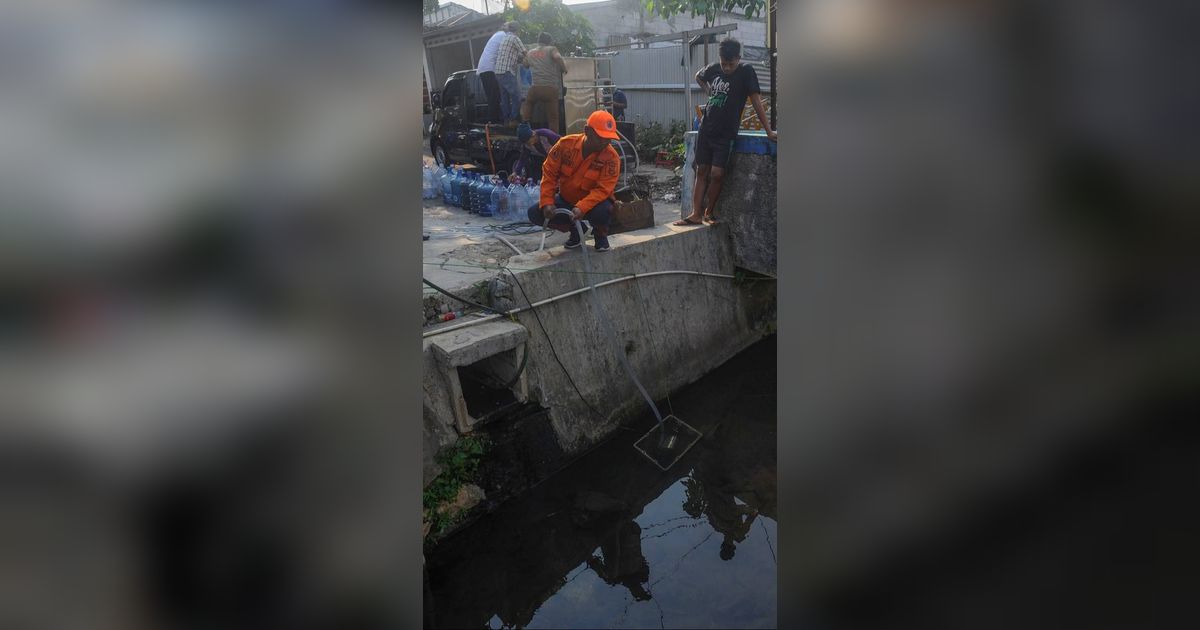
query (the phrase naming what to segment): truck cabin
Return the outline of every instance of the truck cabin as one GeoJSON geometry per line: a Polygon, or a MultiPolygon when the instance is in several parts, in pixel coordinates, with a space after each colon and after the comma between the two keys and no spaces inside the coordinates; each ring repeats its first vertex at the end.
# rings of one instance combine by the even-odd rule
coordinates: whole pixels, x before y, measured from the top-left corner
{"type": "Polygon", "coordinates": [[[474,70],[454,72],[447,80],[440,94],[434,96],[434,107],[446,110],[444,115],[456,117],[463,125],[486,120],[488,105],[486,95],[480,79],[474,70]]]}

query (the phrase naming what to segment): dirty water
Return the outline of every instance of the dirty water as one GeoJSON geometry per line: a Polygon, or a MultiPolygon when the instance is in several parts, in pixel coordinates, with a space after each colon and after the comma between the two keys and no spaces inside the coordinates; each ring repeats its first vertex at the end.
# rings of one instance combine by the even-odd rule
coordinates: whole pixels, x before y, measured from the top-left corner
{"type": "Polygon", "coordinates": [[[426,625],[439,628],[775,628],[777,604],[776,443],[776,340],[770,336],[663,402],[663,413],[672,411],[705,435],[677,464],[664,473],[633,448],[634,441],[654,425],[653,417],[627,429],[524,495],[448,537],[426,559],[428,581],[426,625]]]}

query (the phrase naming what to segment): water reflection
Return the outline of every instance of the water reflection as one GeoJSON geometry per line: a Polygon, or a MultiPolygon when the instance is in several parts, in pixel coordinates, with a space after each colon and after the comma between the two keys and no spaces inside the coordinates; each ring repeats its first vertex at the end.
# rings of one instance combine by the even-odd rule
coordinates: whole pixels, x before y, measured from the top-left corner
{"type": "Polygon", "coordinates": [[[632,519],[623,523],[601,543],[602,556],[593,556],[587,560],[587,566],[609,585],[621,585],[629,590],[635,601],[646,601],[652,598],[646,588],[650,574],[649,565],[642,553],[641,544],[641,527],[632,519]]]}
{"type": "Polygon", "coordinates": [[[515,627],[774,627],[776,606],[775,527],[775,445],[773,349],[760,344],[675,396],[674,410],[706,436],[668,472],[661,472],[631,446],[640,432],[626,432],[514,502],[446,540],[427,558],[432,602],[431,626],[445,628],[515,627]]]}

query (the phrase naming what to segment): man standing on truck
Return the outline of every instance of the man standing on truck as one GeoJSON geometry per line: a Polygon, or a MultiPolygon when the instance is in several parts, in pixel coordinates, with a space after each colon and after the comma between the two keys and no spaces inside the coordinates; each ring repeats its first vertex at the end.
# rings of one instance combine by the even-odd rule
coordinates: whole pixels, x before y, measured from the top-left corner
{"type": "Polygon", "coordinates": [[[538,37],[539,46],[528,51],[525,62],[532,71],[532,83],[527,96],[521,107],[521,114],[524,121],[531,121],[534,107],[539,103],[543,104],[547,121],[547,128],[557,133],[561,131],[559,124],[559,101],[563,84],[562,77],[567,71],[565,61],[555,46],[549,33],[543,32],[538,37]]]}
{"type": "Polygon", "coordinates": [[[586,219],[593,231],[596,251],[601,252],[611,249],[607,238],[613,205],[613,198],[621,167],[620,157],[609,142],[618,138],[615,121],[609,112],[600,109],[589,116],[583,133],[563,136],[553,147],[543,164],[540,201],[528,209],[529,222],[540,225],[549,220],[549,226],[557,230],[571,233],[564,247],[571,249],[582,246],[579,233],[572,226],[573,221],[586,219]],[[570,218],[556,211],[560,208],[570,209],[570,218]]]}
{"type": "Polygon", "coordinates": [[[488,122],[506,122],[519,116],[520,96],[516,73],[518,64],[522,61],[526,53],[523,43],[516,34],[521,28],[518,22],[508,22],[487,41],[476,69],[488,100],[488,122]]]}
{"type": "Polygon", "coordinates": [[[715,206],[722,187],[726,166],[740,127],[743,108],[748,97],[768,138],[775,142],[777,134],[772,130],[760,97],[760,89],[755,69],[740,61],[741,43],[732,38],[726,38],[719,45],[720,62],[709,65],[696,74],[696,80],[709,96],[696,140],[694,164],[695,176],[691,216],[673,223],[677,226],[700,225],[702,221],[709,224],[715,223],[715,206]]]}

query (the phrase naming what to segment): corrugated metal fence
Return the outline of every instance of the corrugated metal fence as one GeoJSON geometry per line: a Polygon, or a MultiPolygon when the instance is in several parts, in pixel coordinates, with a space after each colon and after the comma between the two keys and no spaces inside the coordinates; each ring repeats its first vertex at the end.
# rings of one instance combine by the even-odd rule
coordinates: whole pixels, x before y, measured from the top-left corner
{"type": "MultiPolygon", "coordinates": [[[[681,46],[622,50],[610,58],[611,80],[627,94],[629,103],[625,120],[639,124],[654,122],[667,126],[673,121],[689,121],[683,87],[685,78],[681,46]]],[[[704,46],[697,45],[692,48],[690,72],[686,78],[687,84],[692,88],[692,105],[700,105],[705,94],[694,81],[694,75],[704,64],[704,46]]],[[[764,96],[770,92],[770,72],[764,62],[750,59],[745,54],[742,60],[754,66],[764,96]]],[[[708,44],[709,63],[715,63],[719,58],[716,44],[708,44]]]]}

